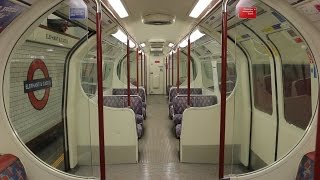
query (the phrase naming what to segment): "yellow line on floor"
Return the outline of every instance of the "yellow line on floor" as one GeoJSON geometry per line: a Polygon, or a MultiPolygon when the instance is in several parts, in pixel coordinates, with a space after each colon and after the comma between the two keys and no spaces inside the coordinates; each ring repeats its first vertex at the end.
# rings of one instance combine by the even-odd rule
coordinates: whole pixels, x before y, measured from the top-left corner
{"type": "Polygon", "coordinates": [[[64,159],[64,154],[62,153],[59,157],[59,158],[54,161],[52,165],[52,166],[56,168],[61,164],[64,159]]]}

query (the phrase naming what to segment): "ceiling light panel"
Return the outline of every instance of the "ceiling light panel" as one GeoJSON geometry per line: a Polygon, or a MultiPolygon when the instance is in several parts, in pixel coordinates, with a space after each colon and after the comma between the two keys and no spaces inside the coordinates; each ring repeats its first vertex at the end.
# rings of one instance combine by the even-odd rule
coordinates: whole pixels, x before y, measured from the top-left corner
{"type": "Polygon", "coordinates": [[[143,49],[145,47],[145,43],[141,43],[140,45],[143,49]]]}
{"type": "MultiPolygon", "coordinates": [[[[127,35],[122,32],[124,31],[119,30],[114,34],[111,35],[120,41],[125,44],[127,44],[127,35]]],[[[130,48],[134,48],[135,46],[135,45],[130,39],[129,42],[129,46],[130,48]]]]}
{"type": "MultiPolygon", "coordinates": [[[[197,28],[197,30],[193,32],[190,36],[190,43],[192,43],[204,36],[206,34],[201,33],[197,28]]],[[[182,48],[184,48],[184,47],[188,46],[188,38],[184,40],[178,45],[182,48]]]]}
{"type": "Polygon", "coordinates": [[[199,0],[198,2],[193,9],[189,15],[189,16],[194,18],[198,18],[199,16],[212,1],[213,0],[199,0]]]}
{"type": "Polygon", "coordinates": [[[122,2],[120,1],[122,0],[108,0],[108,1],[112,7],[116,12],[119,16],[121,18],[129,17],[128,16],[128,14],[122,2]]]}
{"type": "Polygon", "coordinates": [[[168,47],[169,46],[171,48],[175,45],[173,43],[169,43],[168,47]]]}

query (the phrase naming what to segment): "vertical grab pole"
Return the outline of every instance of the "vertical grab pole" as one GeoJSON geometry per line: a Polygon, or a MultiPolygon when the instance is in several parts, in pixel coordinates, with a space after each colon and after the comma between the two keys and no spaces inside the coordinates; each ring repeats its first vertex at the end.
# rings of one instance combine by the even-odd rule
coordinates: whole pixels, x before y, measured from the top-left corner
{"type": "Polygon", "coordinates": [[[170,54],[169,52],[168,61],[168,85],[169,87],[171,83],[170,80],[170,61],[171,63],[170,58],[170,54]]]}
{"type": "Polygon", "coordinates": [[[225,140],[225,128],[226,108],[226,79],[227,59],[227,9],[227,4],[228,0],[224,0],[223,3],[222,8],[222,46],[221,53],[222,57],[221,62],[221,102],[220,123],[220,139],[219,160],[219,179],[222,179],[224,176],[224,160],[225,140]]]}
{"type": "Polygon", "coordinates": [[[188,106],[190,106],[190,68],[191,56],[190,58],[191,54],[191,48],[190,37],[188,37],[188,71],[187,69],[188,78],[187,93],[187,98],[188,106]]]}
{"type": "Polygon", "coordinates": [[[102,68],[102,48],[101,27],[101,2],[96,0],[97,9],[96,16],[96,27],[97,55],[97,74],[98,104],[98,114],[99,134],[99,143],[100,163],[100,178],[101,180],[105,180],[106,178],[105,163],[105,155],[104,128],[104,124],[103,103],[103,82],[102,75],[103,77],[102,68]]]}
{"type": "MultiPolygon", "coordinates": [[[[136,77],[137,81],[136,79],[137,86],[136,84],[137,88],[137,96],[139,93],[139,52],[137,51],[139,51],[137,47],[136,50],[136,77]]],[[[142,72],[142,69],[141,70],[142,72]]]]}
{"type": "Polygon", "coordinates": [[[144,86],[144,82],[143,69],[143,56],[142,51],[140,55],[141,63],[141,86],[144,86]]]}
{"type": "Polygon", "coordinates": [[[172,86],[174,86],[174,56],[173,52],[171,53],[171,57],[172,63],[171,61],[172,65],[172,86]]]}
{"type": "Polygon", "coordinates": [[[146,92],[146,96],[147,94],[147,79],[148,81],[147,76],[147,67],[146,69],[147,65],[146,56],[144,53],[144,81],[145,81],[144,85],[146,92]]]}
{"type": "Polygon", "coordinates": [[[179,69],[180,53],[180,48],[177,48],[177,84],[176,82],[177,86],[177,92],[179,95],[179,90],[180,80],[180,76],[179,78],[180,74],[179,69]]]}
{"type": "Polygon", "coordinates": [[[167,90],[168,86],[168,81],[167,83],[168,77],[168,65],[167,56],[165,62],[166,60],[166,69],[165,67],[166,71],[166,78],[165,83],[166,81],[166,88],[165,86],[166,90],[166,95],[168,92],[168,88],[167,90]]]}
{"type": "MultiPolygon", "coordinates": [[[[317,126],[316,143],[315,155],[314,170],[314,178],[315,180],[320,178],[320,107],[319,103],[318,103],[318,117],[317,126]]],[[[320,102],[320,98],[319,98],[320,96],[318,95],[319,96],[317,101],[320,102]]],[[[319,94],[320,92],[317,93],[319,94]]]]}
{"type": "Polygon", "coordinates": [[[130,99],[130,50],[129,43],[129,39],[127,36],[127,92],[128,102],[128,106],[129,108],[131,104],[130,99]]]}

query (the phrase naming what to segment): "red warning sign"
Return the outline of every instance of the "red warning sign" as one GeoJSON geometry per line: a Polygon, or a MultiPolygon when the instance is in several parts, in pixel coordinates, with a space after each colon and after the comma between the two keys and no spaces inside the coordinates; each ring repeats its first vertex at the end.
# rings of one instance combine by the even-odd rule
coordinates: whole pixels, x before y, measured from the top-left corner
{"type": "Polygon", "coordinates": [[[255,19],[257,15],[257,8],[255,7],[241,7],[239,8],[238,17],[241,19],[255,19]]]}
{"type": "Polygon", "coordinates": [[[155,63],[160,63],[160,61],[158,60],[156,60],[155,63]]]}
{"type": "Polygon", "coordinates": [[[50,88],[52,87],[52,79],[53,78],[49,77],[49,73],[47,68],[44,62],[40,59],[36,59],[30,64],[29,68],[26,81],[24,81],[24,92],[28,94],[29,99],[33,107],[38,110],[42,110],[46,105],[48,101],[50,92],[50,88]],[[45,91],[43,96],[41,99],[37,99],[37,98],[34,93],[34,91],[42,90],[43,88],[45,91]],[[41,71],[44,77],[39,79],[34,79],[34,75],[37,70],[41,71]]]}

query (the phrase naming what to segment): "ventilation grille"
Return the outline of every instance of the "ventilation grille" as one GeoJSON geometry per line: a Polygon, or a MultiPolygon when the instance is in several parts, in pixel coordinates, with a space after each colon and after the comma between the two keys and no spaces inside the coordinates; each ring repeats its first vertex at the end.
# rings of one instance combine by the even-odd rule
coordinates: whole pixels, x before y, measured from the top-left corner
{"type": "Polygon", "coordinates": [[[156,14],[149,14],[142,17],[142,21],[144,24],[151,25],[169,25],[174,23],[175,21],[175,17],[170,15],[158,13],[154,13],[156,14]]]}

